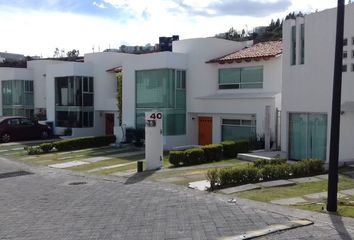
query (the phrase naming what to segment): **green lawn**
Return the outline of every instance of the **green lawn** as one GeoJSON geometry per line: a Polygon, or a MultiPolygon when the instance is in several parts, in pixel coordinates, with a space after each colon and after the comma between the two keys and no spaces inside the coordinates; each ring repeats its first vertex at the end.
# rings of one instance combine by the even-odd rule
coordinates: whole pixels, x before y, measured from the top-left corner
{"type": "MultiPolygon", "coordinates": [[[[317,182],[297,184],[293,186],[281,187],[265,188],[254,190],[237,193],[232,196],[243,198],[264,202],[270,202],[274,200],[297,197],[303,197],[304,195],[322,192],[326,192],[328,183],[327,180],[322,180],[324,181],[317,182]]],[[[354,196],[348,197],[346,196],[345,198],[341,198],[338,202],[338,214],[342,216],[349,217],[354,217],[354,196]]],[[[326,206],[325,200],[320,200],[317,202],[311,202],[307,204],[295,205],[290,206],[290,207],[313,211],[321,212],[325,212],[326,206]]],[[[344,190],[354,188],[354,179],[342,176],[339,179],[338,190],[344,190]]]]}
{"type": "MultiPolygon", "coordinates": [[[[350,217],[354,218],[354,196],[350,196],[352,197],[349,197],[338,199],[338,205],[337,214],[341,216],[350,217]]],[[[301,205],[294,205],[290,207],[306,210],[319,212],[326,213],[326,203],[327,202],[323,201],[321,202],[313,203],[301,205]]]]}
{"type": "MultiPolygon", "coordinates": [[[[273,200],[288,198],[296,197],[300,197],[304,195],[321,192],[327,191],[327,179],[319,182],[305,183],[298,184],[291,186],[283,187],[263,188],[255,190],[247,191],[234,194],[234,196],[244,198],[251,199],[256,201],[269,202],[273,200]]],[[[354,180],[346,177],[341,177],[339,180],[339,190],[349,189],[354,187],[354,180]]]]}

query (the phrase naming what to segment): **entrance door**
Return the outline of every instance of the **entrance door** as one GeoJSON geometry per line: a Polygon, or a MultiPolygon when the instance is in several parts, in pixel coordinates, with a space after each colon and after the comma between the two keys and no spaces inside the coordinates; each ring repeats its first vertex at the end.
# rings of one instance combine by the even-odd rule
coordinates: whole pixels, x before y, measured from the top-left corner
{"type": "Polygon", "coordinates": [[[114,114],[106,113],[105,116],[105,131],[106,135],[113,135],[114,133],[114,114]]]}
{"type": "Polygon", "coordinates": [[[199,117],[199,145],[207,145],[212,143],[212,117],[199,117]]]}

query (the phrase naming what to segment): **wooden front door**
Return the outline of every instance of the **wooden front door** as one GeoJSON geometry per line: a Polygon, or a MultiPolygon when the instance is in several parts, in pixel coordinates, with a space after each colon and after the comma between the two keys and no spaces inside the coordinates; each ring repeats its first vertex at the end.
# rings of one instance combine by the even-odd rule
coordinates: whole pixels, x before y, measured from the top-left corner
{"type": "Polygon", "coordinates": [[[199,117],[199,145],[204,145],[211,144],[212,142],[212,117],[199,117]]]}
{"type": "Polygon", "coordinates": [[[105,131],[106,135],[113,135],[114,133],[114,114],[106,113],[105,116],[105,131]]]}

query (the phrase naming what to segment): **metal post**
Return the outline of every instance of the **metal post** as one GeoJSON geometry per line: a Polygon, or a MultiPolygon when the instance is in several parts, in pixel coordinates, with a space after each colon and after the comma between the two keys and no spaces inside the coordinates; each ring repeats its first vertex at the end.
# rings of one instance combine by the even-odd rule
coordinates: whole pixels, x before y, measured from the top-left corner
{"type": "Polygon", "coordinates": [[[340,125],[341,98],[342,78],[342,67],[343,45],[344,19],[345,9],[345,5],[344,0],[338,0],[337,15],[336,39],[335,52],[334,71],[333,84],[332,107],[331,124],[330,147],[329,163],[328,186],[327,207],[327,211],[333,212],[337,212],[337,202],[338,180],[338,165],[339,147],[340,125]]]}

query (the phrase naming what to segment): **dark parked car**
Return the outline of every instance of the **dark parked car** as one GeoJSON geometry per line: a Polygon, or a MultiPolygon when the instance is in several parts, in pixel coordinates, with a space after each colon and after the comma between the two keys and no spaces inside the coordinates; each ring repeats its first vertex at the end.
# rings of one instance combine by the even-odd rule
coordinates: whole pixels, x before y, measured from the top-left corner
{"type": "Polygon", "coordinates": [[[0,117],[0,138],[1,142],[7,142],[15,140],[41,139],[47,139],[50,135],[52,131],[50,127],[48,126],[29,119],[25,117],[10,116],[6,117],[0,117]]]}

